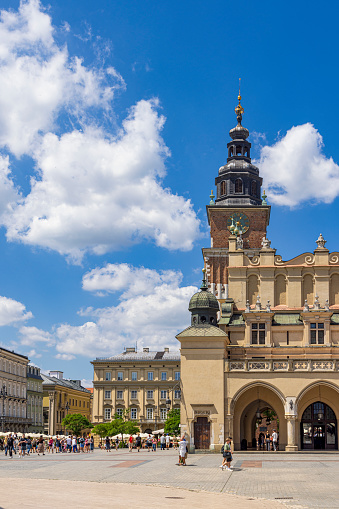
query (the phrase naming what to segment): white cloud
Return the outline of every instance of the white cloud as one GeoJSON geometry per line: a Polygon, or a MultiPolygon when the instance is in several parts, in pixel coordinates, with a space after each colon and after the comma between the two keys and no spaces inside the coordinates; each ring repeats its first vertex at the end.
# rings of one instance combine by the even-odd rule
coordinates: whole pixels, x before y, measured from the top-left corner
{"type": "Polygon", "coordinates": [[[93,386],[93,381],[88,379],[82,379],[81,382],[82,387],[87,388],[92,388],[93,386]]]}
{"type": "Polygon", "coordinates": [[[339,167],[332,158],[328,158],[322,153],[323,145],[322,137],[312,124],[307,123],[292,128],[278,141],[272,146],[264,146],[261,150],[260,160],[256,162],[259,166],[269,200],[273,203],[293,207],[308,201],[330,203],[339,195],[339,167]]]}
{"type": "Polygon", "coordinates": [[[60,360],[69,361],[75,359],[75,356],[70,354],[59,354],[55,355],[55,358],[60,360]]]}
{"type": "Polygon", "coordinates": [[[39,343],[47,343],[49,346],[55,343],[54,342],[53,335],[48,332],[44,331],[33,326],[29,327],[28,326],[24,326],[19,329],[20,337],[21,344],[29,346],[33,346],[39,343]]]}
{"type": "Polygon", "coordinates": [[[94,118],[101,119],[104,112],[111,109],[115,89],[124,88],[125,84],[118,71],[111,67],[88,69],[80,58],[70,58],[66,46],[57,45],[51,18],[42,8],[37,0],[22,1],[18,11],[2,11],[0,21],[0,146],[5,147],[16,156],[28,154],[36,165],[30,179],[30,192],[25,196],[14,190],[8,169],[0,183],[0,199],[3,188],[13,192],[5,201],[6,212],[2,217],[2,223],[7,229],[7,239],[55,250],[78,264],[86,251],[101,254],[147,240],[162,248],[190,250],[199,234],[199,222],[193,209],[191,202],[165,188],[162,181],[166,174],[165,161],[170,154],[160,134],[165,120],[158,112],[158,100],[142,100],[130,109],[129,114],[113,134],[95,125],[94,118]],[[79,128],[65,132],[62,112],[79,128]]]}
{"type": "MultiPolygon", "coordinates": [[[[30,350],[27,354],[27,355],[30,359],[31,357],[40,358],[42,357],[42,354],[38,353],[37,353],[35,349],[30,350]]],[[[34,364],[30,362],[31,365],[34,364]]]]}
{"type": "Polygon", "coordinates": [[[58,358],[67,360],[72,356],[81,355],[90,358],[98,356],[107,356],[122,352],[125,347],[134,346],[137,341],[139,350],[145,345],[157,351],[166,346],[178,351],[179,345],[174,336],[190,324],[190,315],[188,311],[188,305],[191,297],[198,289],[193,286],[180,286],[182,274],[174,271],[158,272],[143,267],[137,268],[124,264],[120,265],[122,275],[118,285],[114,282],[119,271],[119,265],[107,265],[102,269],[98,268],[84,276],[84,280],[89,282],[87,289],[93,291],[121,291],[120,302],[115,306],[94,309],[90,308],[80,311],[80,316],[92,318],[80,326],[73,326],[66,323],[54,328],[52,334],[58,358]],[[134,275],[140,276],[141,286],[135,285],[134,275]],[[91,281],[90,276],[98,276],[91,281]],[[148,291],[143,290],[144,283],[148,291]]]}
{"type": "Polygon", "coordinates": [[[84,290],[98,293],[102,295],[106,293],[111,293],[119,291],[123,291],[121,298],[124,299],[138,295],[149,295],[154,291],[154,287],[162,284],[179,285],[182,280],[182,276],[181,272],[169,270],[159,272],[155,270],[142,267],[134,267],[130,265],[122,263],[123,264],[107,264],[101,268],[96,268],[85,274],[83,277],[82,285],[84,290]]]}
{"type": "Polygon", "coordinates": [[[30,311],[26,311],[26,307],[21,303],[15,300],[6,297],[0,296],[0,326],[16,325],[20,322],[25,321],[33,317],[32,313],[30,311]]]}

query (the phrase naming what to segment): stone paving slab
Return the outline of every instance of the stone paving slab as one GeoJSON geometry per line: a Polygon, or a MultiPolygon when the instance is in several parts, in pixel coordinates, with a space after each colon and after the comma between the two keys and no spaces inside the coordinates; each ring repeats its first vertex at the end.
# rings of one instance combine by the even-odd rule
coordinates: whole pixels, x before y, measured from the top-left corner
{"type": "Polygon", "coordinates": [[[330,454],[266,453],[249,455],[235,452],[233,463],[235,469],[231,472],[223,471],[219,468],[222,458],[220,454],[193,454],[188,456],[186,467],[178,466],[177,452],[173,450],[153,453],[120,450],[109,453],[97,449],[93,454],[52,454],[19,459],[18,456],[11,460],[0,453],[0,479],[10,478],[24,480],[33,484],[33,480],[53,480],[78,482],[89,481],[100,487],[109,483],[112,494],[117,485],[138,485],[144,488],[148,486],[168,487],[177,489],[243,496],[250,502],[252,498],[269,500],[273,504],[280,502],[289,507],[320,508],[328,509],[339,508],[339,454],[330,454]]]}

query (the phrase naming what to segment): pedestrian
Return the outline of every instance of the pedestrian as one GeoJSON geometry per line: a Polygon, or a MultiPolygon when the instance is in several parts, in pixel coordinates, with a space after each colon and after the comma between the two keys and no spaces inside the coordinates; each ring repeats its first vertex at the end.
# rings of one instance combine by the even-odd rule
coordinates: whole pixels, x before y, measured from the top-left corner
{"type": "Polygon", "coordinates": [[[26,442],[26,446],[27,456],[31,455],[30,454],[31,449],[32,445],[32,442],[30,437],[27,437],[26,442]]]}
{"type": "Polygon", "coordinates": [[[157,448],[157,441],[156,437],[153,437],[152,442],[152,452],[156,452],[157,448]]]}
{"type": "Polygon", "coordinates": [[[150,451],[151,446],[152,448],[152,440],[151,435],[149,435],[146,442],[146,446],[148,450],[149,453],[150,451]]]}
{"type": "Polygon", "coordinates": [[[141,444],[141,438],[139,433],[138,432],[136,439],[136,443],[137,451],[140,452],[141,444]]]}
{"type": "Polygon", "coordinates": [[[268,430],[267,430],[265,438],[266,438],[266,450],[269,451],[270,451],[270,447],[271,443],[270,438],[270,434],[268,430]]]}
{"type": "Polygon", "coordinates": [[[166,449],[169,450],[170,446],[170,438],[168,434],[166,436],[166,449]]]}
{"type": "Polygon", "coordinates": [[[106,437],[105,442],[105,444],[106,452],[110,452],[111,450],[111,443],[109,437],[106,437]]]}
{"type": "Polygon", "coordinates": [[[79,441],[80,445],[80,450],[83,454],[84,450],[85,440],[82,436],[79,441]]]}
{"type": "Polygon", "coordinates": [[[67,446],[67,450],[70,454],[72,450],[72,438],[70,434],[67,438],[66,442],[67,446]]]}
{"type": "Polygon", "coordinates": [[[224,468],[229,471],[232,469],[231,464],[232,459],[233,461],[231,442],[231,438],[227,438],[224,445],[223,454],[223,458],[222,465],[220,466],[223,471],[224,469],[224,468]]]}
{"type": "Polygon", "coordinates": [[[12,452],[13,454],[14,440],[11,433],[7,439],[7,448],[9,456],[12,460],[13,457],[12,452]]]}
{"type": "Polygon", "coordinates": [[[90,451],[93,452],[94,450],[94,439],[92,436],[90,439],[90,451]]]}
{"type": "Polygon", "coordinates": [[[179,443],[179,465],[186,466],[187,450],[187,443],[185,439],[185,435],[183,435],[179,443]]]}
{"type": "Polygon", "coordinates": [[[275,429],[274,428],[272,436],[273,444],[273,449],[276,453],[277,450],[277,447],[278,435],[275,429]]]}
{"type": "Polygon", "coordinates": [[[115,440],[115,449],[118,450],[119,444],[119,440],[118,436],[115,440]]]}
{"type": "Polygon", "coordinates": [[[134,436],[130,435],[128,443],[129,451],[130,452],[132,452],[133,448],[133,437],[134,436]]]}
{"type": "Polygon", "coordinates": [[[45,455],[44,450],[44,440],[42,436],[43,435],[41,435],[38,441],[38,449],[37,447],[38,456],[40,456],[41,452],[44,456],[45,455]]]}
{"type": "Polygon", "coordinates": [[[166,439],[163,433],[160,438],[160,440],[161,450],[165,450],[166,440],[166,439]]]}
{"type": "Polygon", "coordinates": [[[72,447],[73,453],[76,453],[77,451],[77,439],[75,435],[74,435],[72,439],[72,447]]]}

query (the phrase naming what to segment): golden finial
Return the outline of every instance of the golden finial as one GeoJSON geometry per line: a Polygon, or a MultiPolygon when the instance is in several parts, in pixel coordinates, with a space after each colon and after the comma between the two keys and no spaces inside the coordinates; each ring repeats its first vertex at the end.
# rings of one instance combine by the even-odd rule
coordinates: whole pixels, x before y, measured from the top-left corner
{"type": "Polygon", "coordinates": [[[241,78],[239,78],[239,91],[238,100],[239,102],[236,108],[235,107],[235,112],[237,116],[238,124],[241,125],[242,115],[244,113],[244,109],[241,104],[240,85],[241,87],[241,78]]]}

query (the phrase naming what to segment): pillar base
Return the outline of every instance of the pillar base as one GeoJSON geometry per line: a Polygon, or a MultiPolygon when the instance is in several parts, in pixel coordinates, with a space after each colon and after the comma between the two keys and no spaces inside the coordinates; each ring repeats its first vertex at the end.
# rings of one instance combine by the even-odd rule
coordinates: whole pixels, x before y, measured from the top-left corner
{"type": "Polygon", "coordinates": [[[298,446],[296,445],[288,445],[285,447],[285,451],[288,452],[293,452],[298,451],[298,446]]]}

